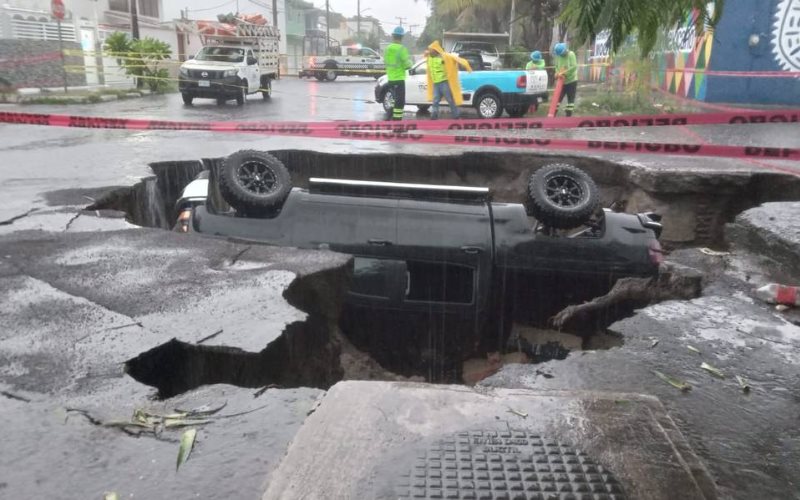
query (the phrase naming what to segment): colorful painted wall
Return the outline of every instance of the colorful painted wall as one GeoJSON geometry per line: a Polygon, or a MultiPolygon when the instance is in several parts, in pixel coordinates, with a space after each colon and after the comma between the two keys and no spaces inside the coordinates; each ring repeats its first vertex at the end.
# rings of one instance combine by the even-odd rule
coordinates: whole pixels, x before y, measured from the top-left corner
{"type": "Polygon", "coordinates": [[[800,0],[732,0],[725,3],[725,10],[714,35],[713,50],[704,84],[706,89],[702,99],[711,102],[800,105],[800,0]],[[731,75],[730,72],[744,72],[746,75],[731,75]],[[728,72],[728,74],[715,74],[715,72],[728,72]]]}
{"type": "Polygon", "coordinates": [[[706,100],[708,81],[705,73],[709,65],[714,47],[714,34],[710,32],[698,37],[694,25],[697,12],[686,18],[684,24],[668,32],[663,44],[654,54],[653,58],[654,66],[652,78],[653,84],[659,88],[682,97],[701,100],[706,100]]]}

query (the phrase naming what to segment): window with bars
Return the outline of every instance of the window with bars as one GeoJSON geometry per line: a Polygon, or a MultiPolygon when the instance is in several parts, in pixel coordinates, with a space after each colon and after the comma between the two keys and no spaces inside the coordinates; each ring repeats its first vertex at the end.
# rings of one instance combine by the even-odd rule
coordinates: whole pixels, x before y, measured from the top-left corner
{"type": "MultiPolygon", "coordinates": [[[[159,0],[138,0],[137,7],[137,11],[138,15],[156,18],[160,18],[159,7],[159,0]]],[[[130,13],[130,7],[129,0],[109,0],[109,10],[117,12],[121,12],[130,13]]]]}

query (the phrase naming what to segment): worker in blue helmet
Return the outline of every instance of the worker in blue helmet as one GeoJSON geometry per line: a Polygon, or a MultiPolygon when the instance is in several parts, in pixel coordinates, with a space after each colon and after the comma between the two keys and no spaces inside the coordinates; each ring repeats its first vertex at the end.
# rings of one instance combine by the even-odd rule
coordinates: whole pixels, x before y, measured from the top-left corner
{"type": "Polygon", "coordinates": [[[545,70],[545,62],[540,51],[539,50],[531,52],[530,56],[530,60],[527,64],[525,68],[527,70],[545,70]]]}
{"type": "Polygon", "coordinates": [[[408,50],[402,43],[403,36],[405,35],[405,31],[402,26],[398,26],[392,32],[392,43],[384,50],[384,59],[388,81],[388,87],[391,91],[394,101],[393,112],[389,118],[395,120],[402,120],[405,103],[405,80],[407,71],[412,65],[411,59],[408,50]]]}
{"type": "Polygon", "coordinates": [[[568,103],[565,109],[566,116],[572,116],[574,108],[577,90],[577,59],[575,53],[569,50],[566,44],[562,43],[558,43],[554,45],[553,54],[553,60],[555,68],[555,74],[557,78],[564,78],[564,83],[562,93],[559,99],[559,107],[565,96],[567,97],[568,103]]]}

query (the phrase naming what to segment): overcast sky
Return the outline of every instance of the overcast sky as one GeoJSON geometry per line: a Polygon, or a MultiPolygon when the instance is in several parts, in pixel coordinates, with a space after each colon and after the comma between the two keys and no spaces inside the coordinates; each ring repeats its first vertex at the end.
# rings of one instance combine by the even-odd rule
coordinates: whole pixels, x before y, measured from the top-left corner
{"type": "MultiPolygon", "coordinates": [[[[369,0],[360,0],[362,15],[375,17],[382,23],[384,31],[391,32],[399,23],[396,16],[404,16],[403,25],[407,28],[411,25],[419,25],[412,28],[412,33],[419,34],[423,30],[426,18],[430,10],[427,0],[369,0]]],[[[329,0],[331,10],[338,12],[348,17],[355,16],[357,8],[357,0],[329,0]]],[[[313,0],[315,5],[325,9],[325,0],[313,0]]]]}

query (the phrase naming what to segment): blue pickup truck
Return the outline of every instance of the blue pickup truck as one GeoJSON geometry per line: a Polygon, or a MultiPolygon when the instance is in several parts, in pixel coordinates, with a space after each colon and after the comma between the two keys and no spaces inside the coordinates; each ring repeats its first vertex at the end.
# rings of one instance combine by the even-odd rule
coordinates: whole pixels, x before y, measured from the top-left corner
{"type": "MultiPolygon", "coordinates": [[[[548,76],[545,70],[511,70],[485,71],[480,55],[476,57],[471,54],[458,54],[470,62],[474,72],[459,71],[463,100],[463,107],[474,107],[481,118],[499,118],[504,111],[513,118],[522,117],[531,106],[536,106],[547,98],[548,76]]],[[[432,104],[427,95],[427,67],[426,60],[422,60],[409,69],[406,81],[406,105],[416,105],[422,111],[427,111],[432,104]]],[[[386,113],[390,112],[394,104],[394,97],[388,85],[388,79],[385,75],[378,79],[375,89],[375,97],[377,102],[381,103],[386,113]]]]}

